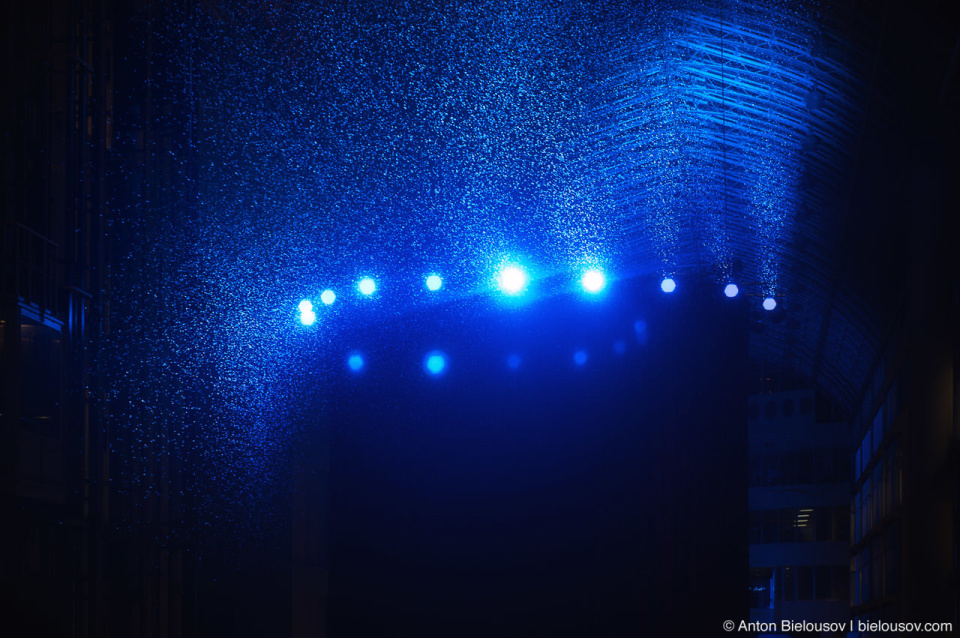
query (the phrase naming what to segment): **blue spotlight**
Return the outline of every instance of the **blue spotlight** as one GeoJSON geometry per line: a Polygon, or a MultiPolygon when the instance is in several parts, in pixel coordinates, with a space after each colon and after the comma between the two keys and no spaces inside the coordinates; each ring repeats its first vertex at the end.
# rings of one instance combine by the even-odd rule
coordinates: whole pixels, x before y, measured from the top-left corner
{"type": "Polygon", "coordinates": [[[763,302],[763,308],[769,311],[775,310],[777,304],[776,300],[772,297],[767,297],[763,302]]]}
{"type": "Polygon", "coordinates": [[[362,355],[358,353],[354,353],[349,356],[347,362],[350,369],[354,372],[358,372],[362,370],[365,365],[364,359],[362,355]]]}
{"type": "Polygon", "coordinates": [[[724,293],[728,298],[732,298],[736,297],[739,293],[739,289],[736,284],[730,283],[724,288],[724,293]]]}
{"type": "Polygon", "coordinates": [[[301,310],[300,316],[300,320],[303,325],[308,326],[313,325],[316,320],[316,314],[311,310],[301,310]]]}
{"type": "Polygon", "coordinates": [[[298,304],[298,308],[302,314],[303,313],[312,311],[313,307],[312,303],[309,299],[304,299],[298,304]]]}
{"type": "Polygon", "coordinates": [[[605,287],[606,283],[605,276],[603,272],[597,269],[591,269],[584,273],[581,279],[581,283],[585,291],[594,294],[599,293],[605,287]]]}
{"type": "Polygon", "coordinates": [[[648,327],[646,321],[639,319],[634,322],[634,328],[637,340],[640,344],[645,344],[649,341],[648,327]]]}
{"type": "Polygon", "coordinates": [[[368,296],[373,294],[376,289],[376,284],[374,280],[369,277],[364,277],[358,284],[358,288],[360,292],[364,295],[368,296]]]}
{"type": "Polygon", "coordinates": [[[510,369],[514,369],[514,370],[519,368],[521,364],[521,357],[516,354],[510,354],[507,359],[507,365],[510,369]]]}
{"type": "Polygon", "coordinates": [[[579,350],[574,353],[574,358],[573,356],[574,361],[577,366],[582,366],[586,363],[588,356],[586,351],[582,350],[579,350]]]}
{"type": "Polygon", "coordinates": [[[321,294],[320,298],[322,302],[326,305],[331,305],[336,299],[336,295],[333,290],[327,289],[321,294]]]}
{"type": "Polygon", "coordinates": [[[424,366],[428,373],[434,376],[441,375],[446,370],[447,364],[447,359],[445,354],[440,351],[433,351],[428,353],[424,360],[424,366]]]}
{"type": "Polygon", "coordinates": [[[666,293],[671,293],[675,291],[676,287],[676,282],[672,278],[666,277],[661,283],[661,289],[666,293]]]}
{"type": "Polygon", "coordinates": [[[507,266],[499,272],[497,280],[498,285],[502,292],[509,295],[517,295],[522,293],[527,284],[527,274],[520,266],[507,266]]]}
{"type": "Polygon", "coordinates": [[[437,275],[431,275],[426,278],[426,287],[431,291],[436,291],[440,289],[442,285],[442,279],[437,275]]]}

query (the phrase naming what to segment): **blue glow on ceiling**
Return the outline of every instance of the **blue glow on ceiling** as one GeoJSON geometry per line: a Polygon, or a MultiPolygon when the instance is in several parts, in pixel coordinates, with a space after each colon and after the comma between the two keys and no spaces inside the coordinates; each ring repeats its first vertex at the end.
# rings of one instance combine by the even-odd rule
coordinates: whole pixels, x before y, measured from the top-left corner
{"type": "MultiPolygon", "coordinates": [[[[170,68],[168,81],[189,98],[190,144],[170,152],[198,159],[194,175],[185,160],[183,177],[196,191],[162,193],[185,233],[160,242],[138,218],[129,226],[150,249],[128,256],[143,271],[192,273],[160,297],[182,308],[202,308],[197,321],[156,327],[157,358],[177,350],[176,378],[208,379],[216,418],[206,425],[225,459],[246,459],[248,474],[224,462],[223,485],[245,485],[237,476],[279,476],[287,463],[271,463],[292,433],[279,413],[284,400],[301,401],[284,371],[304,365],[295,356],[309,350],[318,377],[342,372],[343,362],[333,329],[348,324],[349,303],[322,309],[324,330],[291,330],[291,311],[305,291],[324,290],[319,302],[355,301],[356,274],[386,273],[378,313],[433,303],[446,296],[421,294],[426,272],[444,271],[443,287],[465,281],[462,296],[492,292],[491,276],[515,254],[534,265],[518,292],[557,273],[580,273],[587,254],[620,278],[669,275],[679,281],[750,282],[760,295],[795,299],[801,284],[814,291],[825,268],[804,268],[790,248],[798,236],[814,236],[816,255],[831,248],[862,115],[858,52],[822,20],[814,3],[802,8],[786,0],[659,1],[642,4],[615,0],[602,6],[548,0],[332,4],[293,0],[278,12],[267,3],[222,3],[184,3],[186,15],[150,42],[170,68]],[[405,282],[419,294],[393,293],[405,282]]],[[[802,344],[814,342],[804,331],[781,348],[784,361],[812,360],[802,344]]],[[[169,399],[140,401],[147,387],[131,392],[130,410],[166,411],[169,399]]],[[[147,306],[129,305],[128,325],[154,326],[147,306]]],[[[318,322],[313,305],[296,316],[306,326],[318,322]]],[[[646,325],[639,321],[634,335],[641,345],[650,339],[646,325]]]]}

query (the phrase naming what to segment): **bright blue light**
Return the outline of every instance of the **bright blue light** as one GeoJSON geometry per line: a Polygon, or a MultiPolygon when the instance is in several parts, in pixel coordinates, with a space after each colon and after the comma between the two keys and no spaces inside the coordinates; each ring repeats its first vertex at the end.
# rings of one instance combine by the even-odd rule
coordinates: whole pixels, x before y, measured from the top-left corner
{"type": "Polygon", "coordinates": [[[604,289],[606,283],[604,274],[601,270],[593,269],[584,273],[581,279],[581,283],[585,291],[595,295],[597,293],[604,289]]]}
{"type": "Polygon", "coordinates": [[[331,305],[336,300],[336,295],[333,290],[328,289],[323,292],[320,297],[321,301],[326,305],[331,305]]]}
{"type": "Polygon", "coordinates": [[[724,294],[729,298],[733,298],[737,296],[739,292],[739,287],[735,284],[731,283],[726,286],[724,290],[724,294]]]}
{"type": "Polygon", "coordinates": [[[666,293],[671,293],[675,291],[676,287],[676,283],[673,279],[668,277],[663,280],[661,284],[661,289],[666,293]]]}
{"type": "Polygon", "coordinates": [[[376,289],[376,285],[375,281],[371,278],[365,276],[358,284],[358,288],[361,293],[368,296],[373,294],[376,289]]]}
{"type": "Polygon", "coordinates": [[[302,313],[311,311],[313,307],[311,300],[305,299],[299,303],[298,308],[302,313]]]}
{"type": "Polygon", "coordinates": [[[447,366],[447,362],[446,355],[442,352],[438,351],[434,351],[427,354],[424,361],[424,365],[428,373],[434,376],[438,376],[444,372],[447,366]]]}
{"type": "Polygon", "coordinates": [[[365,363],[363,356],[356,353],[352,354],[348,357],[348,365],[351,370],[355,372],[358,372],[364,367],[365,363]]]}
{"type": "Polygon", "coordinates": [[[442,279],[437,275],[431,275],[426,278],[426,287],[431,291],[436,291],[440,289],[442,285],[442,279]]]}
{"type": "Polygon", "coordinates": [[[505,294],[512,295],[516,295],[522,293],[527,283],[527,274],[523,269],[517,266],[507,266],[500,271],[497,281],[499,287],[505,294]]]}
{"type": "Polygon", "coordinates": [[[511,369],[516,369],[520,367],[521,363],[521,357],[516,354],[510,354],[507,359],[507,366],[511,369]]]}
{"type": "Polygon", "coordinates": [[[769,311],[775,310],[777,303],[775,299],[771,297],[767,297],[763,302],[763,308],[769,311]]]}
{"type": "Polygon", "coordinates": [[[307,326],[314,325],[316,318],[316,314],[311,310],[307,310],[305,311],[301,311],[300,316],[300,320],[303,325],[307,326]]]}
{"type": "Polygon", "coordinates": [[[587,352],[583,350],[579,350],[574,353],[574,360],[575,364],[579,366],[583,366],[586,362],[588,357],[587,352]]]}

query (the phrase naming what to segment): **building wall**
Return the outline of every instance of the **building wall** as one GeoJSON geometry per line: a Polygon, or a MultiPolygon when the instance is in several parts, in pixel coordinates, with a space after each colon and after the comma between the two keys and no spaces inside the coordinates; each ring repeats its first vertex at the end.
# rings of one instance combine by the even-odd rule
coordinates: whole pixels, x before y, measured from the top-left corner
{"type": "Polygon", "coordinates": [[[761,622],[788,620],[818,622],[836,622],[849,620],[849,498],[852,482],[852,448],[854,434],[848,422],[832,420],[833,411],[830,407],[816,404],[827,400],[810,389],[752,395],[749,407],[751,620],[761,622]]]}
{"type": "Polygon", "coordinates": [[[953,622],[953,635],[960,635],[960,601],[957,576],[960,559],[960,519],[960,467],[957,441],[960,412],[960,270],[956,247],[958,241],[957,154],[948,150],[952,138],[948,132],[914,139],[904,165],[909,177],[909,205],[911,218],[909,292],[902,305],[900,316],[863,392],[860,411],[852,420],[859,433],[856,455],[853,529],[852,602],[855,618],[870,621],[953,622]]]}

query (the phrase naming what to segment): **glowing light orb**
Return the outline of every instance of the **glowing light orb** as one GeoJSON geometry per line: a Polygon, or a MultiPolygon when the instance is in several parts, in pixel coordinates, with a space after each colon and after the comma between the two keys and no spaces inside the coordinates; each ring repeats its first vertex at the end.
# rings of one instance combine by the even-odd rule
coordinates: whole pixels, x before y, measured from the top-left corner
{"type": "Polygon", "coordinates": [[[438,351],[433,351],[428,353],[424,360],[424,366],[427,372],[433,376],[437,376],[441,374],[446,370],[447,364],[447,359],[445,353],[438,351]]]}
{"type": "Polygon", "coordinates": [[[594,269],[588,271],[582,276],[581,281],[584,290],[594,295],[604,289],[606,282],[604,272],[594,269]]]}
{"type": "Polygon", "coordinates": [[[307,310],[305,311],[301,311],[300,316],[300,320],[303,325],[308,326],[313,325],[316,320],[316,314],[311,310],[307,310]]]}
{"type": "Polygon", "coordinates": [[[442,285],[442,279],[437,275],[431,275],[426,278],[426,287],[431,291],[436,291],[440,289],[442,285]]]}
{"type": "Polygon", "coordinates": [[[675,291],[676,287],[676,283],[673,279],[668,277],[663,280],[661,284],[661,289],[666,293],[671,293],[675,291]]]}
{"type": "Polygon", "coordinates": [[[313,308],[312,303],[309,299],[304,299],[299,303],[298,308],[301,313],[311,311],[313,308]]]}
{"type": "Polygon", "coordinates": [[[523,269],[517,266],[507,266],[500,271],[497,280],[499,288],[506,294],[511,295],[516,295],[521,293],[524,289],[527,283],[527,274],[523,269]]]}
{"type": "Polygon", "coordinates": [[[358,288],[360,292],[364,295],[368,296],[373,294],[376,289],[376,285],[375,281],[371,278],[365,276],[358,284],[358,288]]]}
{"type": "Polygon", "coordinates": [[[347,363],[350,369],[355,372],[358,372],[364,367],[365,363],[363,356],[357,353],[349,355],[347,363]]]}
{"type": "Polygon", "coordinates": [[[323,292],[320,297],[321,301],[326,305],[331,305],[336,299],[336,295],[333,290],[328,289],[323,292]]]}
{"type": "Polygon", "coordinates": [[[739,293],[739,289],[736,284],[730,283],[724,288],[724,293],[728,298],[732,298],[736,297],[739,293]]]}
{"type": "Polygon", "coordinates": [[[582,366],[586,363],[588,356],[586,351],[582,350],[577,350],[574,354],[573,358],[576,365],[582,366]]]}
{"type": "Polygon", "coordinates": [[[776,300],[772,297],[767,297],[763,302],[763,308],[769,311],[774,310],[777,306],[776,300]]]}
{"type": "Polygon", "coordinates": [[[507,359],[507,366],[511,369],[518,369],[521,364],[521,359],[519,355],[515,354],[510,354],[507,359]]]}

